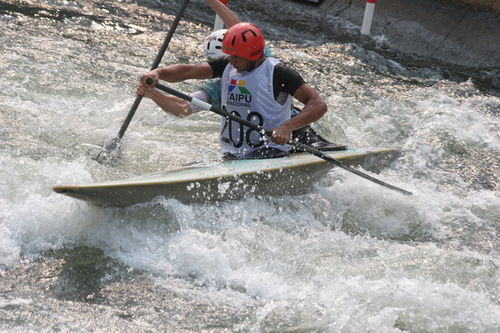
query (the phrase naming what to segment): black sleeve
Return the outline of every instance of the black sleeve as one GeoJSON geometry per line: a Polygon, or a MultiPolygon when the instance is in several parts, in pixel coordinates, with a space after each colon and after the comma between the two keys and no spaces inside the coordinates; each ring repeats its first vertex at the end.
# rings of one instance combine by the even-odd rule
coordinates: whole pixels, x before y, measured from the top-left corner
{"type": "Polygon", "coordinates": [[[289,68],[282,64],[277,64],[274,69],[273,80],[273,84],[274,96],[276,100],[281,92],[289,94],[293,96],[296,90],[300,87],[306,83],[302,77],[296,70],[289,68]]]}
{"type": "Polygon", "coordinates": [[[229,62],[229,57],[221,57],[209,62],[208,62],[212,69],[213,74],[213,78],[221,78],[225,68],[229,62]]]}

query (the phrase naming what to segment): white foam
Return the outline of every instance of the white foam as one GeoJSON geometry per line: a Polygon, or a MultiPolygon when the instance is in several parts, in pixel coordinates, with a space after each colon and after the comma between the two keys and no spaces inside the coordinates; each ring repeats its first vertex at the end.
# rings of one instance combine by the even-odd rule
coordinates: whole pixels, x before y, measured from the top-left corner
{"type": "MultiPolygon", "coordinates": [[[[16,266],[23,257],[36,257],[48,249],[78,245],[95,246],[126,266],[151,274],[160,285],[176,278],[181,281],[179,289],[194,296],[256,309],[249,328],[256,332],[290,327],[299,331],[363,331],[372,326],[377,332],[458,330],[494,332],[499,326],[498,285],[498,258],[493,238],[487,231],[496,231],[496,220],[500,213],[500,200],[495,190],[473,190],[460,176],[439,164],[450,154],[449,143],[454,143],[459,150],[497,153],[500,146],[498,122],[494,115],[500,103],[498,98],[479,94],[471,81],[460,85],[442,80],[434,70],[411,70],[353,44],[338,46],[314,43],[315,50],[304,49],[304,53],[280,52],[295,61],[309,53],[326,72],[306,72],[309,81],[326,97],[330,111],[317,125],[333,139],[354,146],[404,146],[404,157],[374,176],[415,193],[409,198],[339,169],[328,175],[331,184],[318,187],[312,194],[297,197],[259,198],[207,205],[185,205],[173,200],[161,200],[126,208],[98,208],[52,192],[50,186],[65,183],[82,183],[157,171],[196,160],[217,157],[219,119],[208,112],[181,119],[166,116],[149,101],[144,101],[126,134],[121,159],[113,166],[97,165],[84,149],[97,146],[115,136],[132,102],[144,50],[121,43],[108,52],[117,59],[107,59],[103,52],[75,39],[61,39],[43,36],[30,37],[21,30],[9,42],[15,45],[3,54],[2,79],[2,142],[6,143],[0,155],[0,273],[16,266]],[[411,80],[414,73],[421,85],[397,81],[398,75],[411,80]],[[370,71],[374,68],[390,75],[386,77],[370,71]],[[127,49],[132,60],[118,54],[127,49]]],[[[30,300],[0,300],[0,304],[22,304],[30,300]]],[[[195,47],[187,43],[178,43],[179,47],[195,47]]],[[[57,321],[65,316],[56,313],[57,321]]]]}

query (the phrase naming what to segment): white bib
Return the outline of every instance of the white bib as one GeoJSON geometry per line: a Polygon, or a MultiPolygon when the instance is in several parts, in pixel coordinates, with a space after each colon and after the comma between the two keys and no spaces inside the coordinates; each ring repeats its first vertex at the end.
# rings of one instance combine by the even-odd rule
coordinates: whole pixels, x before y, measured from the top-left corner
{"type": "MultiPolygon", "coordinates": [[[[272,130],[291,118],[290,112],[292,100],[292,96],[288,96],[284,104],[280,104],[274,99],[273,84],[273,77],[274,67],[280,63],[277,59],[267,58],[262,64],[250,72],[238,72],[231,64],[227,65],[222,76],[222,104],[226,111],[251,122],[261,126],[267,130],[272,130]]],[[[268,137],[262,137],[258,132],[224,117],[221,120],[221,153],[230,153],[238,157],[242,156],[261,147],[274,147],[286,152],[290,149],[290,145],[281,145],[271,142],[268,137]]]]}

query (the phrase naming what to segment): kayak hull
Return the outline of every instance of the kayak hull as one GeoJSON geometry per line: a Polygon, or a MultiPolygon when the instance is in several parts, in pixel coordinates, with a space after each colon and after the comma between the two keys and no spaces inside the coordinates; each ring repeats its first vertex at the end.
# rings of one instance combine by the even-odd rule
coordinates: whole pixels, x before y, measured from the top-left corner
{"type": "MultiPolygon", "coordinates": [[[[281,195],[296,195],[310,192],[313,186],[326,175],[334,165],[307,153],[300,153],[283,158],[252,160],[240,160],[219,162],[208,165],[190,166],[154,174],[121,180],[82,185],[62,185],[53,187],[53,191],[100,206],[125,206],[148,201],[161,196],[168,198],[173,198],[184,203],[210,202],[240,199],[251,196],[268,195],[272,196],[281,195]]],[[[347,165],[360,165],[366,169],[378,169],[398,155],[398,149],[390,148],[368,148],[366,149],[351,149],[325,153],[347,165]]]]}

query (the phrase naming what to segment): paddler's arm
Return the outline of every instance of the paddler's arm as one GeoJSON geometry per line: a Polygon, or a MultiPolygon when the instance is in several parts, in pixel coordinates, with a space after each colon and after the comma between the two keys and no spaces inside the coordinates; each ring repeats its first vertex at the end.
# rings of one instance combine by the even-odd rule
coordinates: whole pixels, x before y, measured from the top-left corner
{"type": "Polygon", "coordinates": [[[279,144],[286,144],[291,139],[292,131],[310,124],[311,123],[320,119],[327,111],[327,106],[323,99],[319,95],[316,90],[307,84],[302,84],[295,92],[293,96],[298,100],[304,104],[302,111],[298,114],[273,130],[273,135],[271,140],[279,144]]]}
{"type": "Polygon", "coordinates": [[[174,96],[169,96],[164,94],[157,90],[152,86],[139,85],[136,91],[137,95],[146,97],[151,99],[160,107],[167,113],[172,114],[179,117],[184,117],[189,115],[193,113],[192,109],[190,104],[184,100],[174,96]]]}
{"type": "Polygon", "coordinates": [[[153,85],[157,84],[159,80],[163,80],[169,82],[179,82],[184,81],[190,79],[207,79],[212,78],[213,73],[212,68],[207,62],[196,64],[177,64],[153,70],[148,73],[141,76],[140,81],[141,85],[146,86],[146,81],[149,77],[153,79],[153,85]]]}
{"type": "Polygon", "coordinates": [[[160,79],[170,82],[178,82],[190,79],[204,79],[212,77],[212,67],[207,63],[203,63],[199,64],[181,64],[173,65],[151,71],[140,78],[140,83],[136,91],[137,95],[143,96],[151,99],[166,112],[181,117],[190,115],[193,111],[190,104],[183,100],[174,96],[169,96],[157,91],[154,87],[160,79]],[[154,83],[150,85],[146,84],[147,78],[152,78],[154,83]]]}
{"type": "Polygon", "coordinates": [[[206,0],[207,4],[209,5],[228,27],[230,27],[236,24],[241,22],[240,18],[232,11],[225,5],[219,0],[206,0]]]}

